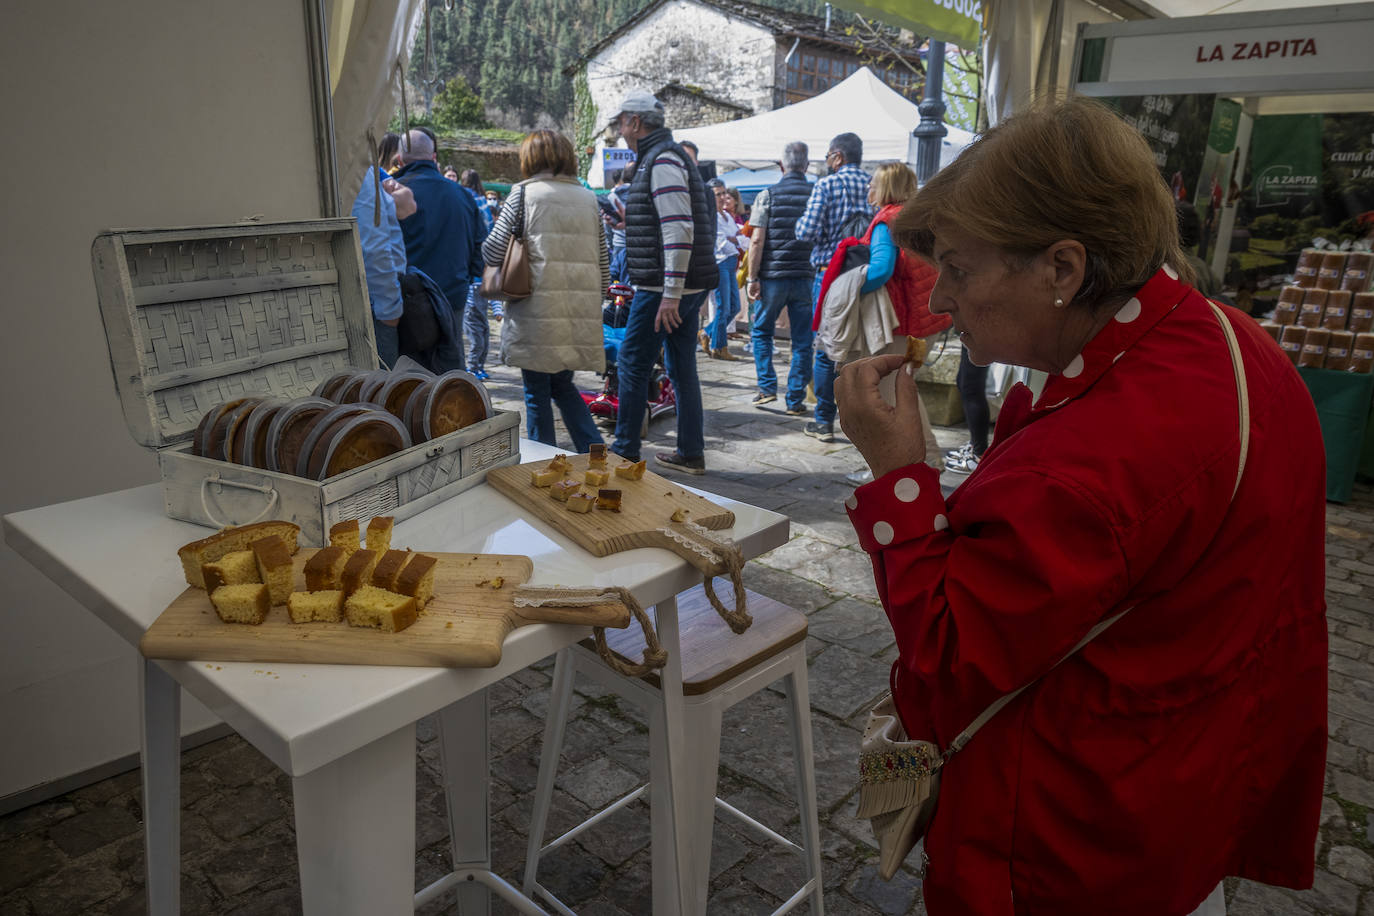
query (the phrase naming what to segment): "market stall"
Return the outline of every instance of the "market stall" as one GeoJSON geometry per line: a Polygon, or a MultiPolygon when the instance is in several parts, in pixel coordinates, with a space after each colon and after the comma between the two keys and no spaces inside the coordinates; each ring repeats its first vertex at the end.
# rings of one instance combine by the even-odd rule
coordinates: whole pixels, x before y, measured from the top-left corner
{"type": "MultiPolygon", "coordinates": [[[[1265,203],[1315,198],[1323,169],[1333,168],[1330,156],[1322,162],[1320,124],[1315,135],[1317,166],[1305,169],[1267,160],[1245,180],[1251,154],[1260,150],[1255,125],[1268,115],[1374,112],[1374,5],[1350,5],[1081,26],[1073,55],[1071,89],[1081,94],[1103,98],[1122,109],[1151,143],[1167,179],[1174,162],[1166,146],[1179,143],[1178,132],[1164,117],[1181,104],[1215,96],[1215,103],[1195,105],[1211,112],[1200,170],[1176,169],[1172,183],[1180,200],[1194,199],[1204,223],[1198,255],[1218,280],[1235,275],[1235,250],[1248,248],[1249,234],[1235,224],[1248,194],[1265,203]]],[[[1327,498],[1341,503],[1349,499],[1370,417],[1374,352],[1371,236],[1347,232],[1340,242],[1317,235],[1297,238],[1291,270],[1277,249],[1275,276],[1263,278],[1266,295],[1258,296],[1245,276],[1232,288],[1240,306],[1247,305],[1298,366],[1317,407],[1327,451],[1327,498]],[[1271,287],[1279,292],[1269,313],[1271,287]]],[[[1374,151],[1361,148],[1339,154],[1343,157],[1374,157],[1374,151]]]]}

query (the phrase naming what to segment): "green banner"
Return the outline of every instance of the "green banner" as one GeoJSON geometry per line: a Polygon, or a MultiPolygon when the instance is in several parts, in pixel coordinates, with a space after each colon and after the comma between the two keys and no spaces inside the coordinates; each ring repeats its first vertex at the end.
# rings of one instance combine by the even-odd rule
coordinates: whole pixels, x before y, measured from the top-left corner
{"type": "Polygon", "coordinates": [[[1319,196],[1321,187],[1323,144],[1323,118],[1321,114],[1263,116],[1256,119],[1253,130],[1250,165],[1256,208],[1283,208],[1297,212],[1319,196]]]}
{"type": "Polygon", "coordinates": [[[977,49],[980,45],[983,3],[979,0],[835,0],[835,6],[878,19],[891,25],[912,30],[919,35],[948,42],[966,49],[977,49]]]}

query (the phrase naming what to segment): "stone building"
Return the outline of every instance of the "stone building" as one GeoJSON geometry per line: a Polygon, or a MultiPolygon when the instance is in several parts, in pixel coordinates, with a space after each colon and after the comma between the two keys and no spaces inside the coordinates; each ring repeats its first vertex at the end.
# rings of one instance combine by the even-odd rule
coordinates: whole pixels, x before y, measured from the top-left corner
{"type": "Polygon", "coordinates": [[[839,22],[854,23],[852,14],[836,10],[833,19],[774,9],[744,0],[657,0],[635,14],[590,49],[569,73],[582,76],[596,112],[596,128],[608,122],[618,101],[629,88],[644,88],[661,93],[672,126],[695,126],[753,115],[816,95],[866,65],[897,90],[917,101],[924,71],[917,40],[910,33],[884,32],[881,40],[860,38],[863,29],[850,30],[839,22]]]}

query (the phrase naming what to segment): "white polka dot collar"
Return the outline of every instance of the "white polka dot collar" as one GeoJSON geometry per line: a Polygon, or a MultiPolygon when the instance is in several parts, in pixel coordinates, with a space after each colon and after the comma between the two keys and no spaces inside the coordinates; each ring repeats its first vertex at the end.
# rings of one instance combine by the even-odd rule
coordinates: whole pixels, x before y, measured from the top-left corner
{"type": "Polygon", "coordinates": [[[1050,376],[1033,406],[1034,411],[1050,411],[1061,407],[1085,392],[1114,365],[1161,319],[1182,301],[1191,288],[1178,280],[1177,273],[1165,265],[1132,297],[1118,309],[1113,318],[1064,368],[1059,374],[1050,376]]]}

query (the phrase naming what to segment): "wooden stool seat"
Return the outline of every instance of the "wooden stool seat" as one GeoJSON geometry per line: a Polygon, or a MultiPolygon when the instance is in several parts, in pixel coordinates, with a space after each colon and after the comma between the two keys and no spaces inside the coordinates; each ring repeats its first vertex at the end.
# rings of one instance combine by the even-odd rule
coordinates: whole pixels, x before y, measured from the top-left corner
{"type": "MultiPolygon", "coordinates": [[[[771,598],[746,590],[748,611],[754,619],[750,628],[742,634],[735,634],[710,604],[701,585],[679,595],[678,610],[683,655],[682,660],[683,696],[699,696],[805,640],[808,629],[805,615],[771,598]]],[[[606,630],[606,640],[613,652],[623,660],[635,664],[641,663],[646,643],[641,629],[632,623],[627,629],[606,630]]],[[[729,584],[717,581],[717,593],[724,602],[734,603],[729,584]]],[[[643,678],[656,687],[662,687],[655,671],[643,678]]],[[[587,638],[581,644],[595,652],[593,640],[587,638]]]]}

